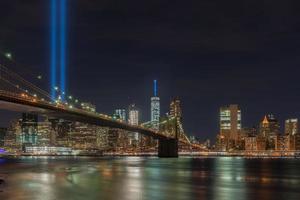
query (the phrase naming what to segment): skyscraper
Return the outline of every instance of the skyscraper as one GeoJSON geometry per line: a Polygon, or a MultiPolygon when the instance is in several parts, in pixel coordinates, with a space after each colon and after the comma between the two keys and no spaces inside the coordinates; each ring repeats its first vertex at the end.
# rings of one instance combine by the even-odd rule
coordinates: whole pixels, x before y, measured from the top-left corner
{"type": "Polygon", "coordinates": [[[287,119],[285,122],[285,134],[288,135],[294,135],[298,134],[299,127],[298,120],[298,119],[287,119]]]}
{"type": "Polygon", "coordinates": [[[114,118],[115,116],[118,120],[119,119],[123,121],[126,121],[126,110],[124,109],[116,109],[114,114],[114,118]]]}
{"type": "Polygon", "coordinates": [[[260,135],[267,138],[270,137],[274,137],[280,134],[280,125],[278,121],[274,116],[273,114],[267,114],[269,115],[265,115],[264,119],[261,121],[260,126],[260,135]]]}
{"type": "MultiPolygon", "coordinates": [[[[139,124],[139,112],[135,104],[133,104],[129,106],[129,116],[128,123],[131,125],[138,126],[139,124]]],[[[139,139],[139,134],[137,133],[133,133],[129,135],[132,143],[133,140],[138,141],[139,139]]]]}
{"type": "Polygon", "coordinates": [[[265,138],[267,143],[267,150],[276,150],[277,142],[278,138],[280,135],[280,125],[278,121],[274,116],[273,114],[268,114],[267,116],[266,114],[260,125],[260,136],[265,138]]]}
{"type": "Polygon", "coordinates": [[[25,145],[29,144],[30,145],[36,145],[37,143],[38,125],[38,116],[35,114],[23,113],[22,115],[21,128],[22,132],[21,133],[21,139],[20,137],[21,144],[25,145]]]}
{"type": "Polygon", "coordinates": [[[154,95],[155,96],[151,97],[151,120],[152,128],[156,130],[159,130],[160,113],[160,98],[158,96],[157,80],[154,80],[154,95]]]}
{"type": "Polygon", "coordinates": [[[222,136],[228,140],[236,141],[238,140],[238,136],[241,130],[242,125],[241,124],[241,111],[238,105],[228,105],[230,106],[221,107],[220,110],[220,132],[221,136],[222,136]]]}
{"type": "Polygon", "coordinates": [[[172,119],[172,117],[177,117],[182,118],[182,114],[181,103],[179,99],[180,98],[176,98],[172,101],[171,102],[170,107],[170,111],[169,115],[172,119]]]}
{"type": "Polygon", "coordinates": [[[135,104],[133,104],[129,106],[129,117],[128,121],[130,125],[135,125],[135,126],[139,125],[139,112],[135,104]]]}

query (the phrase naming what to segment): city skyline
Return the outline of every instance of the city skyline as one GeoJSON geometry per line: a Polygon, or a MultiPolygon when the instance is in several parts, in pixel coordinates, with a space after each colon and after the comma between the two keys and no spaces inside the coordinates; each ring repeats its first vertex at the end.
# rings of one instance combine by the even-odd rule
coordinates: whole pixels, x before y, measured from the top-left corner
{"type": "Polygon", "coordinates": [[[240,1],[208,0],[147,0],[14,0],[0,1],[0,200],[61,199],[79,199],[96,200],[100,199],[191,200],[197,199],[230,200],[283,199],[300,200],[300,67],[300,13],[297,1],[251,0],[240,1]]]}
{"type": "MultiPolygon", "coordinates": [[[[173,97],[179,96],[182,102],[185,128],[188,133],[203,138],[213,138],[218,132],[218,113],[220,105],[239,104],[244,113],[243,124],[248,127],[259,124],[259,120],[267,113],[274,113],[282,124],[288,118],[299,118],[300,110],[297,79],[299,61],[295,51],[297,35],[292,31],[298,19],[291,2],[286,3],[283,8],[276,2],[268,3],[257,11],[255,5],[258,1],[247,4],[240,3],[234,8],[224,2],[220,7],[211,3],[191,1],[196,9],[188,10],[175,3],[169,17],[163,10],[164,2],[143,2],[122,3],[118,10],[112,5],[98,2],[94,5],[87,1],[79,1],[68,5],[70,15],[75,17],[69,18],[68,45],[69,43],[67,78],[68,91],[79,98],[95,104],[101,112],[110,113],[116,108],[125,107],[134,102],[141,108],[143,121],[148,120],[151,91],[151,82],[154,78],[160,81],[161,113],[167,113],[169,102],[173,97]],[[243,10],[245,14],[240,17],[238,21],[234,21],[234,15],[240,16],[239,10],[243,10]],[[90,88],[92,83],[97,83],[97,90],[90,88]],[[133,19],[129,13],[134,13],[138,19],[133,19]],[[89,24],[88,28],[82,30],[83,24],[89,24]],[[216,11],[225,8],[221,15],[216,11]],[[177,21],[176,26],[172,26],[173,19],[177,21]],[[220,24],[223,26],[212,26],[208,24],[220,24]],[[251,12],[257,13],[256,17],[252,17],[251,12]],[[183,9],[179,16],[176,11],[183,9]],[[267,18],[273,23],[266,23],[267,18]],[[88,70],[78,73],[83,68],[88,70]],[[156,22],[155,17],[162,19],[156,22]],[[207,37],[210,32],[216,33],[207,37]],[[85,18],[88,12],[92,14],[85,18]],[[249,41],[253,41],[250,46],[249,41]]],[[[49,64],[49,11],[47,2],[24,2],[10,1],[0,3],[1,7],[6,9],[1,12],[1,19],[5,21],[0,31],[0,46],[2,52],[10,52],[14,60],[27,67],[15,69],[28,75],[33,72],[35,76],[42,75],[43,81],[31,80],[47,88],[49,64]]],[[[4,118],[0,123],[7,124],[8,119],[4,118]]],[[[10,116],[5,112],[1,111],[1,116],[10,116]]]]}

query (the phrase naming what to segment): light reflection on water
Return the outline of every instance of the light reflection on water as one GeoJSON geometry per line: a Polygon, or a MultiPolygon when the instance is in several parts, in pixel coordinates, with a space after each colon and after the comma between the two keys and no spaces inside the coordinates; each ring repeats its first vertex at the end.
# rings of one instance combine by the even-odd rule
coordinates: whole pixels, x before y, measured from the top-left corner
{"type": "Polygon", "coordinates": [[[168,159],[130,157],[126,158],[93,158],[81,157],[75,158],[57,157],[25,157],[17,159],[1,159],[0,166],[0,178],[5,178],[5,185],[0,187],[0,199],[15,200],[22,199],[26,200],[83,199],[120,199],[124,200],[147,199],[241,199],[300,199],[300,160],[286,159],[263,159],[265,160],[221,157],[217,158],[190,158],[168,159]]]}

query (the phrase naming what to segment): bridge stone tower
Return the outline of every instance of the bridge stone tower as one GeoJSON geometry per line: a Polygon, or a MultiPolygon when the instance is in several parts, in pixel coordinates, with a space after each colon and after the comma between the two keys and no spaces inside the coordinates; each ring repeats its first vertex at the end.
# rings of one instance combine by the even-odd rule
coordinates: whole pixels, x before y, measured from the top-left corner
{"type": "Polygon", "coordinates": [[[178,157],[178,140],[179,136],[178,125],[178,120],[176,117],[174,121],[175,133],[175,137],[173,138],[169,138],[159,139],[158,148],[158,157],[165,158],[169,158],[174,157],[174,158],[178,157]]]}
{"type": "Polygon", "coordinates": [[[158,157],[163,158],[169,158],[174,157],[174,158],[178,157],[178,140],[176,139],[161,139],[159,140],[158,151],[158,157]]]}

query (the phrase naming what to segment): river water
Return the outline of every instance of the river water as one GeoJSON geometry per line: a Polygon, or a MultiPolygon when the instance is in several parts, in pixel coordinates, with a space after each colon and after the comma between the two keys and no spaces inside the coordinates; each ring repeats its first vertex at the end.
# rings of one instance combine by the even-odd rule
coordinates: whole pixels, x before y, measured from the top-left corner
{"type": "Polygon", "coordinates": [[[300,160],[294,159],[249,159],[228,157],[208,158],[189,158],[167,159],[136,157],[108,158],[97,158],[79,157],[75,158],[65,157],[23,157],[16,159],[0,159],[0,179],[4,179],[5,183],[0,185],[0,200],[71,200],[108,199],[127,200],[144,199],[155,200],[164,199],[168,200],[185,199],[220,199],[224,200],[245,199],[270,199],[300,200],[300,160]]]}

